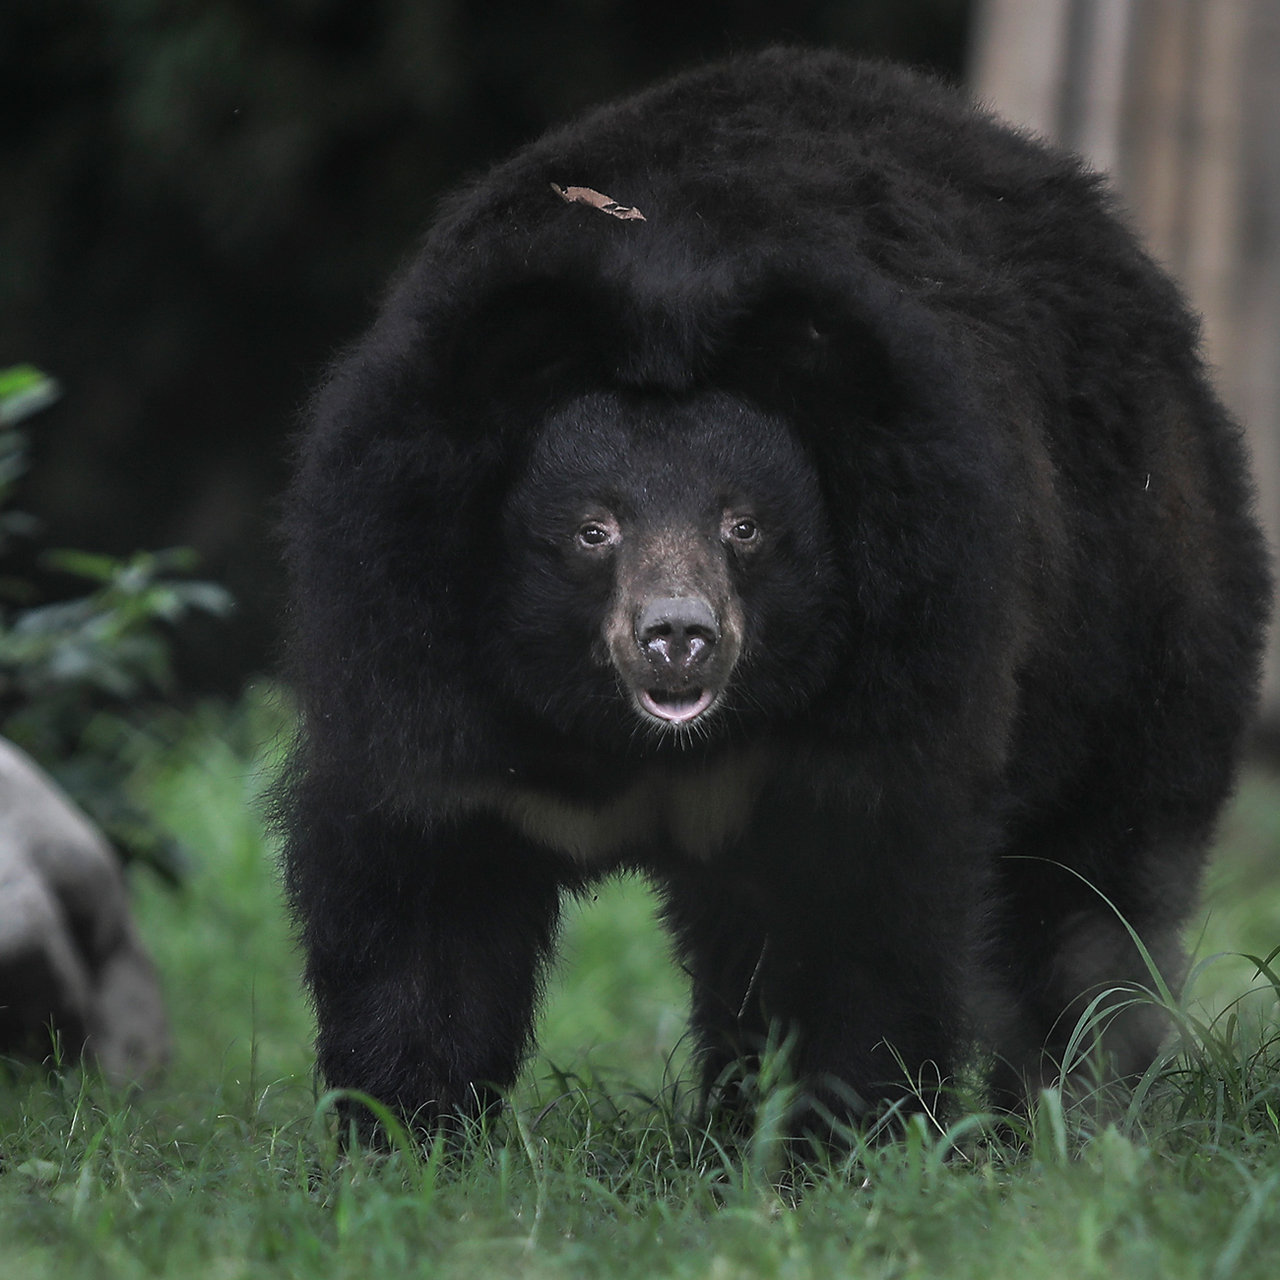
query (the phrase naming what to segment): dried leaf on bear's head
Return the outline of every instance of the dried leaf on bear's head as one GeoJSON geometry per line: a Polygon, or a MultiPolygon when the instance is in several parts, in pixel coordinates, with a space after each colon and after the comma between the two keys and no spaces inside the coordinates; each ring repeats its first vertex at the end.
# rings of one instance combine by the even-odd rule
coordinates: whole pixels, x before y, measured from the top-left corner
{"type": "Polygon", "coordinates": [[[618,203],[609,197],[589,188],[572,186],[564,188],[555,183],[550,183],[551,187],[565,202],[586,204],[619,219],[630,220],[646,220],[643,214],[636,208],[618,203]]]}

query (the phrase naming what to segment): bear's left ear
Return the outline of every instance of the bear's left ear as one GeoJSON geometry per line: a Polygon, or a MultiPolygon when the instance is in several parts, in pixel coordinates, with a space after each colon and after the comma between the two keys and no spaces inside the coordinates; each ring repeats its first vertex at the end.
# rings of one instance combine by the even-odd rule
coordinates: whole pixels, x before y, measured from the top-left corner
{"type": "Polygon", "coordinates": [[[522,282],[488,294],[453,324],[451,340],[443,358],[443,394],[474,428],[477,413],[486,420],[502,419],[526,406],[539,408],[565,392],[603,379],[609,350],[616,340],[603,300],[584,289],[562,281],[538,280],[522,282]]]}

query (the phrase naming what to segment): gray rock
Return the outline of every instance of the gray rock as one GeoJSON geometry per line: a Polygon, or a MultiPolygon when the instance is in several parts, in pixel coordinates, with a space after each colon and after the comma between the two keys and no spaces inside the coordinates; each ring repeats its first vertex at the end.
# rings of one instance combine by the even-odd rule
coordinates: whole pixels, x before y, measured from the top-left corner
{"type": "Polygon", "coordinates": [[[135,930],[120,861],[106,840],[42,770],[14,745],[0,738],[0,1054],[47,1059],[51,1052],[50,1028],[57,1029],[65,1056],[92,1055],[108,1079],[118,1084],[143,1081],[163,1067],[170,1053],[170,1035],[156,974],[135,930]]]}

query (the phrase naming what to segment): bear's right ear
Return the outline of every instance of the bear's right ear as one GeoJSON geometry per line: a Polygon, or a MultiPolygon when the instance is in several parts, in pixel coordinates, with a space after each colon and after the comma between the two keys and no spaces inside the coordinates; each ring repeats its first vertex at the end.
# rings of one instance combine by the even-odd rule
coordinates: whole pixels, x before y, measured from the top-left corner
{"type": "Polygon", "coordinates": [[[548,403],[570,391],[582,389],[603,379],[611,333],[603,300],[588,291],[561,281],[538,280],[523,282],[488,294],[453,324],[449,350],[445,353],[442,391],[448,401],[474,425],[477,413],[485,420],[504,419],[526,406],[542,409],[548,403]]]}

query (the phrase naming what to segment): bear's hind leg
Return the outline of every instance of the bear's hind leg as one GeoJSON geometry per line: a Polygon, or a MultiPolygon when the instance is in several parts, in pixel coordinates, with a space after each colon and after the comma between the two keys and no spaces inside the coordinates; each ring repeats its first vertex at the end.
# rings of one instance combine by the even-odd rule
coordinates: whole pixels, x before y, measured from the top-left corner
{"type": "Polygon", "coordinates": [[[756,1075],[771,1032],[759,998],[759,986],[770,948],[766,921],[746,886],[733,886],[703,868],[694,866],[663,876],[658,884],[665,903],[664,918],[675,939],[677,953],[691,979],[690,1021],[697,1048],[704,1104],[710,1106],[736,1126],[750,1104],[750,1090],[743,1087],[747,1079],[756,1075]]]}
{"type": "Polygon", "coordinates": [[[996,920],[995,971],[1003,980],[1008,1002],[991,1037],[998,1058],[991,1083],[996,1104],[1013,1109],[1046,1086],[1066,1082],[1078,1096],[1099,1085],[1136,1080],[1155,1059],[1171,1030],[1171,1021],[1157,999],[1161,983],[1177,995],[1187,966],[1180,936],[1198,885],[1200,855],[1170,841],[1143,857],[1122,849],[1108,862],[1095,858],[1091,873],[1073,871],[1065,862],[1070,850],[1041,838],[1036,856],[1002,860],[1001,875],[1005,896],[996,920]],[[1132,938],[1131,929],[1140,937],[1146,956],[1132,938]]]}

